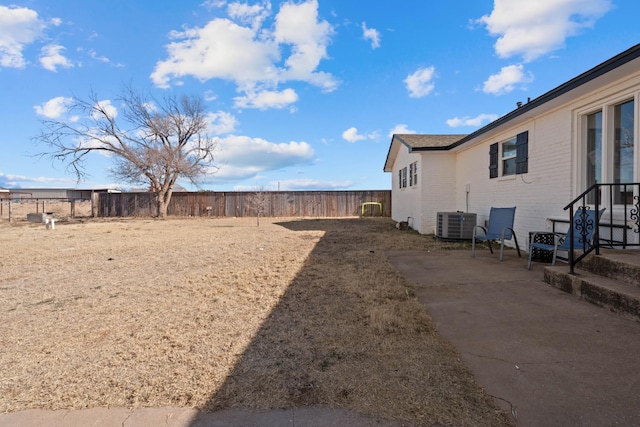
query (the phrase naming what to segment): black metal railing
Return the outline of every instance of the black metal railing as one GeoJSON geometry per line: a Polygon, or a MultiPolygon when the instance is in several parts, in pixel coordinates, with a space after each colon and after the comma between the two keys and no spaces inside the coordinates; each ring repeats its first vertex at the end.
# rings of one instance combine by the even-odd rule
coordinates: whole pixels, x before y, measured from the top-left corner
{"type": "Polygon", "coordinates": [[[568,259],[571,274],[574,274],[575,265],[590,253],[594,251],[599,255],[601,247],[620,247],[624,249],[631,246],[640,246],[640,183],[595,183],[566,206],[563,210],[569,210],[569,228],[567,236],[570,240],[568,259]],[[599,216],[599,213],[605,206],[605,213],[599,216]],[[582,252],[576,257],[576,250],[582,252]]]}

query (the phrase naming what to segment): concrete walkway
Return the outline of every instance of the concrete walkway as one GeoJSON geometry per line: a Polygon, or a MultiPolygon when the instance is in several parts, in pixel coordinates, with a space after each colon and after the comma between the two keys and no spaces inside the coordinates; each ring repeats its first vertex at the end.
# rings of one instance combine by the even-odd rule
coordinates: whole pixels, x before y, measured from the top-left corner
{"type": "Polygon", "coordinates": [[[5,427],[170,427],[303,427],[352,427],[397,427],[410,426],[405,423],[381,420],[341,409],[322,407],[306,407],[289,410],[276,410],[265,412],[253,412],[226,410],[204,414],[195,409],[185,408],[144,408],[131,411],[123,408],[96,408],[80,410],[60,410],[56,411],[30,410],[7,414],[0,414],[0,426],[5,427]]]}
{"type": "Polygon", "coordinates": [[[426,252],[388,251],[387,258],[406,278],[417,286],[416,294],[436,323],[438,331],[458,349],[464,362],[472,371],[477,381],[500,406],[511,413],[519,426],[640,426],[640,323],[620,316],[542,283],[544,264],[535,264],[527,271],[525,257],[519,259],[514,251],[507,251],[502,263],[487,250],[481,250],[472,259],[469,251],[426,252]]]}

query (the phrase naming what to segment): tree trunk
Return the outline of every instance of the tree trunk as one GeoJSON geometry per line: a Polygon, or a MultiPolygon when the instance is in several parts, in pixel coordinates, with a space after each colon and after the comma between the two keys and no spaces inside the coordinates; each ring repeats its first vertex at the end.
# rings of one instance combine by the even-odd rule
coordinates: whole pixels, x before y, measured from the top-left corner
{"type": "Polygon", "coordinates": [[[161,189],[157,194],[157,214],[159,218],[164,219],[166,218],[169,204],[172,194],[172,189],[170,188],[165,191],[161,189]]]}
{"type": "Polygon", "coordinates": [[[159,195],[158,194],[157,211],[157,216],[162,219],[165,219],[167,214],[168,204],[164,202],[164,198],[159,195]]]}

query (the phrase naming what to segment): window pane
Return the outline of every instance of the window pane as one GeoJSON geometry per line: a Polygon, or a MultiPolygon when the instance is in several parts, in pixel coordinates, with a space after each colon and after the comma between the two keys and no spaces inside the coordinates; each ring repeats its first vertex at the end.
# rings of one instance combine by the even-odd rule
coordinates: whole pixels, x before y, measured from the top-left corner
{"type": "MultiPolygon", "coordinates": [[[[614,183],[633,183],[634,145],[634,100],[615,106],[614,111],[615,136],[614,145],[614,183]]],[[[614,189],[615,193],[615,203],[620,204],[625,203],[631,203],[632,194],[631,191],[625,191],[625,187],[621,186],[614,189]]]]}
{"type": "Polygon", "coordinates": [[[507,141],[502,144],[502,157],[504,158],[509,157],[516,156],[517,152],[516,140],[514,137],[514,139],[507,141]]]}
{"type": "Polygon", "coordinates": [[[516,173],[516,158],[514,157],[509,159],[503,160],[503,176],[510,175],[512,175],[516,173]]]}
{"type": "Polygon", "coordinates": [[[418,176],[417,167],[417,163],[418,162],[414,163],[414,169],[413,167],[414,177],[414,185],[417,185],[418,183],[418,176]]]}
{"type": "Polygon", "coordinates": [[[501,145],[502,149],[502,176],[510,175],[514,175],[516,171],[517,139],[513,137],[512,139],[502,143],[501,145]]]}
{"type": "MultiPolygon", "coordinates": [[[[587,116],[587,139],[586,143],[587,147],[586,152],[586,178],[587,180],[585,189],[596,183],[596,181],[602,182],[601,172],[602,166],[602,111],[587,116]]],[[[595,203],[595,193],[590,193],[587,202],[592,204],[595,203]]]]}

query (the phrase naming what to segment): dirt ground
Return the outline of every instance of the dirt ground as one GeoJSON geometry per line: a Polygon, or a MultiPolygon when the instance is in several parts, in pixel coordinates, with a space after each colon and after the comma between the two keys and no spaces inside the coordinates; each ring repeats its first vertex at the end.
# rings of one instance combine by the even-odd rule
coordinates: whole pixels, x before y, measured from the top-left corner
{"type": "Polygon", "coordinates": [[[210,411],[225,408],[266,409],[318,405],[342,407],[383,418],[405,420],[421,425],[491,426],[510,425],[510,421],[480,389],[452,346],[438,335],[427,312],[413,295],[412,287],[390,265],[382,252],[386,249],[450,250],[457,247],[414,232],[397,230],[389,218],[306,219],[262,218],[257,228],[255,218],[219,219],[168,219],[83,220],[57,223],[54,231],[39,224],[0,225],[0,413],[36,408],[188,406],[210,411]]]}

